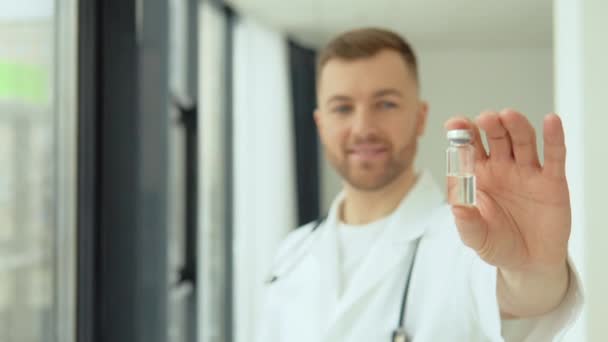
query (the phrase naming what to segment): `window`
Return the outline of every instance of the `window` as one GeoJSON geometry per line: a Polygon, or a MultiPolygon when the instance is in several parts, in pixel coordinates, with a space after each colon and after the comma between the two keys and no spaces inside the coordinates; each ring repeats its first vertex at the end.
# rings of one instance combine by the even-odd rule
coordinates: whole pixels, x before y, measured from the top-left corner
{"type": "Polygon", "coordinates": [[[75,138],[75,54],[76,46],[74,0],[31,0],[27,1],[4,1],[0,3],[0,144],[0,341],[14,342],[69,342],[73,340],[74,308],[74,242],[75,138]]]}

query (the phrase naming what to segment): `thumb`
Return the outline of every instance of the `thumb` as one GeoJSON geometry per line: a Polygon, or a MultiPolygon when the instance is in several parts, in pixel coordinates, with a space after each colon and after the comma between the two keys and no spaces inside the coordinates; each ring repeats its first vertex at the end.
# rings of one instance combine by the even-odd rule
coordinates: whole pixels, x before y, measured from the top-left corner
{"type": "Polygon", "coordinates": [[[454,216],[456,225],[458,229],[461,239],[465,245],[478,252],[485,246],[488,235],[488,226],[487,224],[476,207],[452,206],[452,212],[454,216]]]}

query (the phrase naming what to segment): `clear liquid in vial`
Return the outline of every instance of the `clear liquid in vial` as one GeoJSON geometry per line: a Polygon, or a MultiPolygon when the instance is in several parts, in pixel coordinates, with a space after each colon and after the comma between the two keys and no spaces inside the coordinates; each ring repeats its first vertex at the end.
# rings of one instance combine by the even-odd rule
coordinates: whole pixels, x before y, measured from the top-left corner
{"type": "Polygon", "coordinates": [[[452,205],[473,206],[476,204],[475,191],[476,193],[475,176],[473,175],[447,175],[447,195],[448,203],[452,205]]]}

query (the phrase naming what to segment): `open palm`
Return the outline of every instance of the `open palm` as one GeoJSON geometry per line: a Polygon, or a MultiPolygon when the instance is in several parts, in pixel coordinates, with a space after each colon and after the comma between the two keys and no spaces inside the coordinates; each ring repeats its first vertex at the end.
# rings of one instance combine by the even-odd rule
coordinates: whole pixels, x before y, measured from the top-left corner
{"type": "Polygon", "coordinates": [[[454,207],[453,210],[460,235],[464,243],[475,250],[483,260],[502,269],[522,271],[532,271],[563,264],[567,257],[567,247],[571,226],[571,213],[568,188],[565,176],[565,149],[563,129],[559,117],[553,114],[545,116],[543,129],[544,147],[544,164],[539,163],[534,129],[525,116],[512,110],[505,110],[499,113],[486,112],[479,116],[474,123],[462,118],[455,118],[446,122],[446,129],[468,128],[473,131],[476,156],[477,206],[473,208],[467,207],[454,207]],[[485,131],[489,148],[489,155],[482,146],[478,127],[485,131]]]}

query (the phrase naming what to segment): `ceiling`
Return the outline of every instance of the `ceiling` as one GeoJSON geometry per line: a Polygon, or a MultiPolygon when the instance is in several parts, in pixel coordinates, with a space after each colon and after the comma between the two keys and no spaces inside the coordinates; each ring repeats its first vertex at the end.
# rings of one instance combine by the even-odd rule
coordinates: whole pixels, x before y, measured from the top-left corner
{"type": "Polygon", "coordinates": [[[550,47],[552,43],[552,0],[546,0],[359,0],[227,0],[240,13],[255,18],[259,21],[285,32],[301,43],[310,46],[318,46],[324,44],[332,35],[351,28],[365,26],[378,26],[392,29],[402,34],[416,46],[435,47],[490,47],[494,48],[533,47],[550,47]]]}

